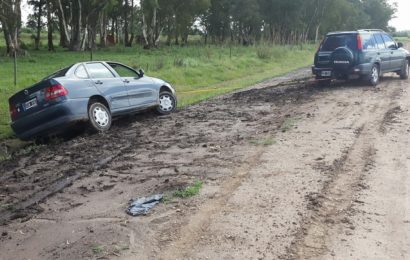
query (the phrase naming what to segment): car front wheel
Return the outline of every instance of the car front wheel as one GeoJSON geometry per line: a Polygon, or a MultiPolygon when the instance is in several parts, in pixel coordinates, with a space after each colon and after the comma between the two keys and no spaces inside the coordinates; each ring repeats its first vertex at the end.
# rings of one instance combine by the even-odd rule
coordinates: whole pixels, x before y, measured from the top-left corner
{"type": "Polygon", "coordinates": [[[400,78],[403,79],[408,79],[409,77],[410,68],[409,65],[409,60],[405,60],[403,67],[400,73],[400,78]]]}
{"type": "Polygon", "coordinates": [[[112,120],[111,114],[109,109],[103,104],[99,102],[93,102],[89,107],[88,112],[90,123],[91,129],[100,132],[104,132],[109,130],[111,126],[112,120]]]}
{"type": "Polygon", "coordinates": [[[168,92],[161,92],[159,95],[159,104],[157,108],[157,112],[162,115],[166,115],[171,113],[176,110],[177,105],[177,101],[175,96],[172,93],[168,92]]]}

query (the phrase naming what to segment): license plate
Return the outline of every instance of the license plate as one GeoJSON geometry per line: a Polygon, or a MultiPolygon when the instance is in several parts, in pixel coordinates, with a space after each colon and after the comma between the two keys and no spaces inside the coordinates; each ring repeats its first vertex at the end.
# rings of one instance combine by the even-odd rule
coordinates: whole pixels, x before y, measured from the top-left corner
{"type": "Polygon", "coordinates": [[[37,101],[35,97],[34,99],[32,99],[28,101],[24,104],[24,109],[27,110],[28,110],[37,106],[37,101]]]}
{"type": "Polygon", "coordinates": [[[331,71],[322,71],[321,74],[321,76],[326,77],[330,77],[331,75],[331,71]]]}

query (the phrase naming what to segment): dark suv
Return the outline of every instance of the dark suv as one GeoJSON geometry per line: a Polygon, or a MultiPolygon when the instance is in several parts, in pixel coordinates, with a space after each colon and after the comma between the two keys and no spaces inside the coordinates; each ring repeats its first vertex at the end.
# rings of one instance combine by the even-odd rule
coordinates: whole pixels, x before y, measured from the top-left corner
{"type": "Polygon", "coordinates": [[[315,56],[314,63],[312,67],[312,71],[321,85],[329,85],[332,79],[363,79],[371,85],[376,86],[379,82],[380,77],[383,73],[392,72],[396,72],[403,79],[409,78],[409,67],[410,55],[408,51],[403,48],[403,43],[396,43],[391,36],[381,30],[357,30],[359,31],[341,32],[334,32],[327,34],[320,46],[315,56]]]}

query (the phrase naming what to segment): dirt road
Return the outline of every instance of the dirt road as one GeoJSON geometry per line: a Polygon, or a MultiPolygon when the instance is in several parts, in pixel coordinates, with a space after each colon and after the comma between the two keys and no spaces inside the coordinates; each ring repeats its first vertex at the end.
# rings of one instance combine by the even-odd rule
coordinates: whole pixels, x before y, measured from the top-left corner
{"type": "Polygon", "coordinates": [[[303,70],[291,76],[271,80],[247,90],[217,98],[186,108],[171,116],[159,117],[148,114],[120,120],[109,134],[79,137],[67,142],[27,149],[10,161],[0,163],[0,223],[0,259],[410,259],[410,180],[408,176],[410,164],[410,102],[409,81],[403,81],[394,75],[386,75],[377,89],[356,83],[336,83],[328,88],[320,88],[304,77],[309,73],[303,70]],[[173,199],[159,205],[147,216],[133,218],[124,213],[130,199],[162,192],[166,194],[201,179],[205,185],[199,195],[188,199],[173,199]]]}

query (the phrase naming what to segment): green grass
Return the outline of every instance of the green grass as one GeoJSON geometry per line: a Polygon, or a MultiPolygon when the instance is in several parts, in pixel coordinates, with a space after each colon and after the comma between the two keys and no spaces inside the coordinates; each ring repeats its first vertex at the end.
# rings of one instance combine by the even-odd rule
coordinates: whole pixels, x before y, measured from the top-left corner
{"type": "Polygon", "coordinates": [[[251,140],[250,143],[256,146],[269,146],[275,144],[276,144],[276,140],[271,137],[268,137],[268,138],[257,140],[259,139],[251,140]]]}
{"type": "Polygon", "coordinates": [[[198,194],[202,187],[203,183],[200,181],[196,181],[195,183],[185,188],[176,190],[172,195],[172,197],[177,198],[187,198],[192,197],[198,194]]]}
{"type": "MultiPolygon", "coordinates": [[[[110,60],[122,62],[135,68],[143,68],[148,75],[161,78],[169,82],[176,88],[180,106],[185,106],[218,95],[248,86],[269,78],[281,75],[288,72],[308,65],[312,63],[315,46],[311,45],[285,46],[262,46],[248,47],[236,46],[231,49],[227,46],[205,46],[194,45],[186,47],[170,46],[152,50],[143,50],[139,45],[132,48],[114,47],[94,51],[92,60],[110,60]]],[[[17,67],[18,75],[16,88],[13,83],[13,60],[7,57],[0,55],[0,139],[8,137],[12,134],[9,125],[8,98],[14,93],[37,82],[47,75],[73,63],[90,60],[90,52],[71,52],[61,49],[54,53],[50,53],[44,48],[39,51],[29,50],[26,57],[18,58],[17,67]]],[[[24,40],[30,42],[29,35],[25,35],[24,40]]],[[[0,53],[5,53],[3,48],[0,53]]]]}
{"type": "Polygon", "coordinates": [[[103,253],[105,251],[105,247],[102,245],[95,245],[91,248],[92,250],[92,251],[95,255],[99,255],[103,253]]]}
{"type": "Polygon", "coordinates": [[[280,128],[282,132],[287,132],[294,128],[296,125],[299,119],[297,118],[287,118],[283,123],[280,128]]]}

